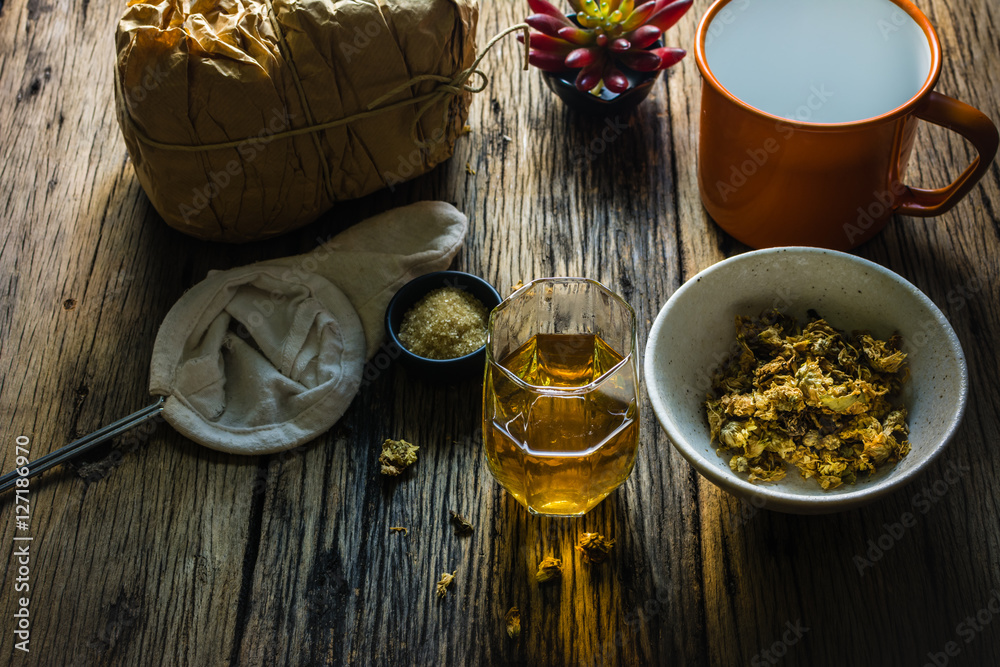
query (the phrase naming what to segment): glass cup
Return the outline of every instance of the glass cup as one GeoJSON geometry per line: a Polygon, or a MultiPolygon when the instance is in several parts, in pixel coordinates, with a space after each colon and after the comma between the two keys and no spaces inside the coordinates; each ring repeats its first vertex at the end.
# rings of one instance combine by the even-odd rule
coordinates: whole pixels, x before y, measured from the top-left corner
{"type": "Polygon", "coordinates": [[[635,463],[639,430],[639,381],[635,312],[624,300],[596,281],[579,278],[549,278],[533,281],[508,297],[492,312],[489,322],[484,390],[483,427],[486,456],[491,473],[506,490],[533,514],[580,517],[626,480],[635,463]]]}

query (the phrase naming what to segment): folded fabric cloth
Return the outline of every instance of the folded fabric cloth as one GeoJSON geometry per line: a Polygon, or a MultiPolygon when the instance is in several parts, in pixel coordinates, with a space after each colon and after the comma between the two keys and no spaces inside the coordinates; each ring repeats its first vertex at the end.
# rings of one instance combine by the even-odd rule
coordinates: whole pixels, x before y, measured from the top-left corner
{"type": "Polygon", "coordinates": [[[307,254],[267,261],[225,271],[215,271],[184,294],[165,317],[154,344],[150,375],[150,393],[166,397],[162,416],[177,430],[200,444],[229,453],[265,454],[297,446],[326,431],[342,416],[360,387],[365,360],[375,355],[384,338],[384,311],[397,288],[418,275],[447,268],[464,241],[468,219],[449,203],[422,202],[385,212],[356,225],[307,254]]]}

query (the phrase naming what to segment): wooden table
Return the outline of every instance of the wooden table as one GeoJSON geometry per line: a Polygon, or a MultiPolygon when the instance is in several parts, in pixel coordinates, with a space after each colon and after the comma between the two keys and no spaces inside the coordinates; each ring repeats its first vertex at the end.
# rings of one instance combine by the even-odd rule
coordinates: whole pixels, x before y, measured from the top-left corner
{"type": "MultiPolygon", "coordinates": [[[[861,510],[807,518],[754,510],[708,483],[673,449],[644,398],[639,458],[628,483],[580,521],[530,517],[489,476],[478,437],[480,402],[478,387],[432,388],[394,367],[361,391],[343,420],[313,444],[281,455],[242,458],[207,451],[162,424],[122,439],[31,484],[30,649],[28,656],[12,649],[16,584],[14,502],[2,500],[2,660],[11,664],[449,664],[921,665],[934,659],[958,665],[1000,664],[1000,614],[981,626],[1000,590],[1000,367],[995,350],[1000,321],[1000,174],[996,164],[957,209],[935,220],[898,219],[857,253],[901,274],[929,295],[951,319],[969,360],[972,396],[963,426],[945,454],[912,486],[861,510]],[[955,465],[969,469],[861,574],[856,560],[955,465]],[[403,437],[423,447],[411,477],[389,484],[378,475],[378,446],[385,437],[403,437]],[[573,555],[571,546],[581,531],[597,531],[618,539],[610,563],[592,568],[573,555]],[[536,563],[552,553],[568,562],[563,584],[542,590],[532,581],[536,563]],[[524,630],[518,641],[507,639],[502,617],[513,604],[520,608],[524,630]],[[473,536],[457,538],[447,520],[453,508],[476,525],[473,536]],[[458,573],[448,597],[437,600],[433,587],[443,571],[458,573]]],[[[0,418],[3,471],[14,467],[15,437],[25,435],[35,458],[147,404],[147,367],[158,323],[176,299],[209,271],[310,250],[318,239],[384,209],[422,199],[450,200],[470,216],[470,235],[454,267],[480,274],[505,291],[518,281],[549,275],[585,275],[623,293],[638,311],[642,338],[670,293],[694,273],[745,248],[720,231],[700,207],[695,172],[699,75],[690,55],[609,141],[602,121],[574,117],[544,88],[537,71],[519,71],[517,45],[509,40],[486,59],[493,83],[471,104],[470,134],[460,139],[454,159],[409,184],[342,205],[314,225],[276,240],[237,247],[203,243],[168,229],[151,208],[133,173],[112,109],[113,32],[122,2],[0,0],[0,281],[0,418]]],[[[1000,118],[1000,13],[994,0],[921,0],[942,38],[945,62],[938,88],[1000,118]]],[[[972,158],[971,150],[954,133],[922,128],[909,178],[920,185],[943,185],[972,158]]],[[[523,3],[487,3],[483,9],[479,41],[525,15],[523,3]]],[[[670,40],[688,46],[708,0],[699,0],[670,40]]]]}

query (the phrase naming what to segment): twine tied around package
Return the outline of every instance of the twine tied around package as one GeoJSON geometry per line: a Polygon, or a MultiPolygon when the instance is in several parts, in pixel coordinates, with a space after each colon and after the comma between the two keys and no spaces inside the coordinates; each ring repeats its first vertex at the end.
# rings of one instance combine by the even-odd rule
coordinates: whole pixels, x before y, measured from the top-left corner
{"type": "MultiPolygon", "coordinates": [[[[271,0],[266,0],[270,20],[277,36],[279,49],[289,66],[292,79],[296,87],[307,121],[306,126],[270,134],[270,140],[280,139],[321,132],[411,105],[419,105],[411,125],[411,136],[418,147],[425,147],[429,144],[417,136],[417,126],[421,118],[431,107],[449,97],[453,97],[466,92],[477,93],[485,89],[490,79],[479,67],[482,60],[501,39],[514,32],[521,31],[524,36],[523,70],[529,69],[530,31],[526,23],[517,24],[504,29],[489,40],[470,66],[451,77],[433,74],[417,75],[368,104],[366,110],[333,121],[315,123],[298,73],[288,48],[284,35],[276,21],[271,0]],[[424,81],[436,81],[440,84],[431,92],[389,104],[384,104],[400,93],[424,81]],[[475,75],[481,79],[480,85],[470,85],[469,80],[475,75]]],[[[185,144],[161,142],[151,138],[136,125],[127,110],[123,115],[138,139],[148,146],[163,150],[187,152],[198,152],[238,147],[249,139],[245,138],[222,142],[203,144],[185,144]]],[[[447,122],[448,110],[446,106],[443,116],[443,125],[447,122]]],[[[120,90],[119,77],[115,75],[115,87],[120,90]]],[[[321,160],[325,172],[327,161],[321,160]]]]}

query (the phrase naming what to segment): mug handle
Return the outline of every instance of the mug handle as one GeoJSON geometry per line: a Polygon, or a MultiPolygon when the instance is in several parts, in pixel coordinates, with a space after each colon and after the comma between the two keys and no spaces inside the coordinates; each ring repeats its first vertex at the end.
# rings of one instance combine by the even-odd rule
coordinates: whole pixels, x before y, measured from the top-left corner
{"type": "Polygon", "coordinates": [[[997,151],[999,140],[997,128],[987,116],[970,105],[931,90],[926,97],[914,110],[914,115],[921,119],[941,126],[958,133],[971,142],[979,154],[975,159],[951,185],[936,189],[925,189],[908,186],[900,198],[901,202],[895,213],[919,217],[935,216],[946,212],[956,205],[986,173],[997,151]]]}

